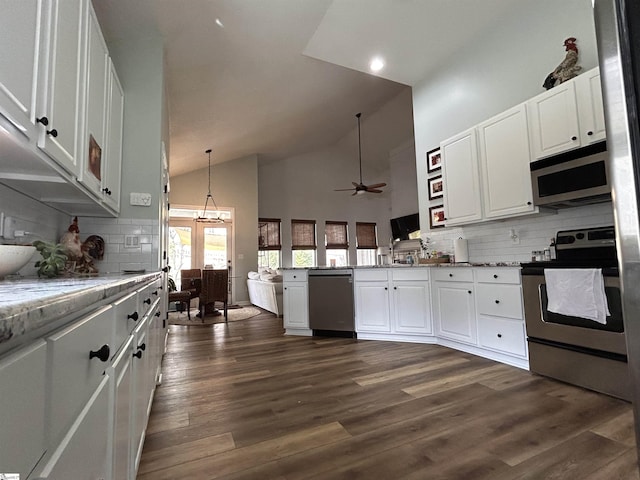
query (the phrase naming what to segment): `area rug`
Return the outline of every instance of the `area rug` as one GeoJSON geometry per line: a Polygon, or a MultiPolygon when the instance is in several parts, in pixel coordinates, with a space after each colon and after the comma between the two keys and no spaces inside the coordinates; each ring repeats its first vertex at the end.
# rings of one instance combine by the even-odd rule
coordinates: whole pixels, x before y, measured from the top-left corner
{"type": "MultiPolygon", "coordinates": [[[[221,323],[225,323],[225,319],[221,309],[221,314],[216,316],[212,315],[206,315],[203,323],[203,319],[196,316],[198,309],[191,309],[191,320],[189,320],[186,312],[169,312],[169,325],[196,326],[204,326],[221,323]]],[[[228,322],[232,322],[249,319],[262,313],[262,311],[257,308],[249,306],[238,308],[228,309],[228,322]]]]}

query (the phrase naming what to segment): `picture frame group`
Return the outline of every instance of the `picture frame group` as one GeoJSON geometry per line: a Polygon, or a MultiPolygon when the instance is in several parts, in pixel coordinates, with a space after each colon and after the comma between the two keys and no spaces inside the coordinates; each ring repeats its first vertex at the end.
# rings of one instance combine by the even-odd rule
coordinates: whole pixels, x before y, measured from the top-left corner
{"type": "Polygon", "coordinates": [[[444,193],[444,188],[442,175],[439,175],[428,179],[428,197],[430,201],[435,199],[442,198],[444,193]]]}

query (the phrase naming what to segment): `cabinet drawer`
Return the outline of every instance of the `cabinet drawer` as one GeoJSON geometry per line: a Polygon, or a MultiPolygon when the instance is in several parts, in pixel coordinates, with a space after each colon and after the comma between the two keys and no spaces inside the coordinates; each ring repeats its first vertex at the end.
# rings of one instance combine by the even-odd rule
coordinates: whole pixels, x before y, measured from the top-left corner
{"type": "Polygon", "coordinates": [[[523,318],[522,309],[522,295],[520,286],[516,285],[492,285],[478,284],[476,288],[477,307],[478,313],[482,314],[521,319],[523,318]]]}
{"type": "Polygon", "coordinates": [[[356,282],[363,281],[388,281],[387,270],[389,269],[383,268],[378,269],[354,269],[354,278],[356,282]]]}
{"type": "Polygon", "coordinates": [[[283,271],[283,282],[307,282],[307,270],[299,270],[287,270],[283,271]]]}
{"type": "Polygon", "coordinates": [[[129,336],[137,323],[143,318],[138,309],[138,303],[137,294],[134,292],[120,299],[113,303],[114,314],[113,329],[114,331],[113,344],[114,350],[111,352],[113,356],[120,348],[123,343],[129,336]]]}
{"type": "Polygon", "coordinates": [[[138,301],[139,313],[143,316],[147,314],[151,307],[158,298],[160,293],[159,286],[158,282],[153,282],[150,284],[145,286],[138,290],[138,301]]]}
{"type": "Polygon", "coordinates": [[[519,284],[521,283],[520,276],[520,269],[516,268],[505,268],[484,267],[475,269],[474,268],[477,282],[488,283],[496,283],[519,284]]]}
{"type": "Polygon", "coordinates": [[[49,364],[51,370],[48,415],[50,430],[49,441],[57,441],[62,433],[68,428],[97,387],[113,353],[109,344],[112,338],[113,307],[105,306],[48,338],[49,364]],[[108,359],[103,362],[99,357],[90,358],[90,352],[97,352],[106,345],[109,347],[108,359]]]}
{"type": "Polygon", "coordinates": [[[429,267],[415,267],[413,268],[409,267],[407,268],[395,268],[391,269],[392,276],[392,280],[422,281],[429,281],[429,267]]]}
{"type": "Polygon", "coordinates": [[[479,315],[478,320],[478,332],[479,344],[484,347],[499,351],[508,354],[526,357],[526,346],[524,322],[521,320],[517,320],[479,315]]]}
{"type": "Polygon", "coordinates": [[[452,281],[469,282],[473,282],[473,271],[471,268],[457,267],[452,268],[442,267],[435,267],[431,274],[433,280],[444,281],[452,281]]]}
{"type": "Polygon", "coordinates": [[[39,340],[32,346],[23,349],[7,357],[0,362],[0,385],[2,385],[2,407],[0,411],[0,446],[0,465],[3,472],[19,473],[25,479],[45,451],[45,397],[46,343],[39,340]]]}

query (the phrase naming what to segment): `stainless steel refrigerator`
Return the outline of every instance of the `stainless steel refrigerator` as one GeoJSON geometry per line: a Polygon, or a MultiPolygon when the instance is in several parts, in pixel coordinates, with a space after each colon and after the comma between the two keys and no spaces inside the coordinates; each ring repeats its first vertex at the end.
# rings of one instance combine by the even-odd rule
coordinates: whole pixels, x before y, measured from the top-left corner
{"type": "Polygon", "coordinates": [[[634,411],[637,445],[640,446],[640,216],[640,119],[640,0],[594,0],[594,11],[607,129],[607,143],[610,154],[614,213],[623,302],[623,310],[634,411]]]}

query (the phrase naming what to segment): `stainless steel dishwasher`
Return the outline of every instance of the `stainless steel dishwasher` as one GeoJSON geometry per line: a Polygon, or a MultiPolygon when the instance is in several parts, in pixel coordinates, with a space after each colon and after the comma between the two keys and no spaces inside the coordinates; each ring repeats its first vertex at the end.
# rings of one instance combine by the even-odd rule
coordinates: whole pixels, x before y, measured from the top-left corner
{"type": "Polygon", "coordinates": [[[320,335],[335,335],[355,337],[353,274],[353,269],[331,269],[309,270],[308,278],[309,306],[309,324],[314,333],[320,335]]]}

